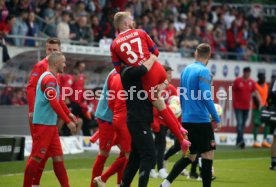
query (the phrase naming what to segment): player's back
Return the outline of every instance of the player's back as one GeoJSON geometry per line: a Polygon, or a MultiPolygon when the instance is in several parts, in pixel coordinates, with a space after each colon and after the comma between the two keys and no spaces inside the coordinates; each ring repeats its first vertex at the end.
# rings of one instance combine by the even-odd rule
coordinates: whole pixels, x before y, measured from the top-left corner
{"type": "Polygon", "coordinates": [[[156,48],[152,49],[155,45],[149,37],[144,31],[137,29],[129,29],[119,34],[116,39],[112,42],[111,52],[116,54],[121,61],[122,61],[126,64],[132,66],[136,66],[140,65],[146,60],[150,57],[151,51],[152,51],[156,48]]]}

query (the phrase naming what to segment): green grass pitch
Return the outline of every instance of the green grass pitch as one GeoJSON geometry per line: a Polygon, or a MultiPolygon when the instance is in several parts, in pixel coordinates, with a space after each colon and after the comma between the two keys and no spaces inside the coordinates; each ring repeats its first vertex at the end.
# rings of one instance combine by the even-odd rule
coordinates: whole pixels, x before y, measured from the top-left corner
{"type": "MultiPolygon", "coordinates": [[[[215,187],[276,187],[276,171],[271,171],[268,169],[270,162],[269,149],[256,149],[248,148],[244,150],[237,149],[233,147],[222,147],[218,146],[216,151],[214,165],[217,178],[211,185],[215,187]]],[[[96,153],[88,152],[76,155],[65,155],[65,163],[69,177],[71,187],[88,187],[90,183],[91,171],[91,167],[94,161],[96,153]]],[[[0,187],[18,187],[22,186],[23,178],[23,173],[25,165],[25,161],[20,161],[16,162],[4,162],[0,163],[0,187]]],[[[59,184],[52,169],[51,159],[49,160],[41,180],[41,187],[57,187],[59,184]]],[[[200,181],[186,179],[184,176],[179,176],[171,186],[174,187],[186,187],[184,186],[198,187],[202,186],[200,181]]],[[[151,187],[158,187],[162,181],[161,179],[152,179],[150,178],[148,186],[151,187]]],[[[107,187],[116,187],[116,177],[114,176],[107,182],[107,187]]],[[[173,164],[181,155],[178,154],[169,159],[169,171],[173,164]]],[[[116,155],[111,155],[107,162],[106,167],[116,158],[116,155]]],[[[136,176],[132,183],[132,187],[137,187],[138,178],[136,176]]]]}

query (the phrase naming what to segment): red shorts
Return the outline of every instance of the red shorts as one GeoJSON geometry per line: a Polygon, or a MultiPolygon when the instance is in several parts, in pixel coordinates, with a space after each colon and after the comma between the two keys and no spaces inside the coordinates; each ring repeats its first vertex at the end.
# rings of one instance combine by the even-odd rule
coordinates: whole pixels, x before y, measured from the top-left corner
{"type": "Polygon", "coordinates": [[[115,144],[119,146],[121,151],[124,152],[130,152],[131,150],[131,137],[127,127],[126,120],[126,112],[125,114],[118,116],[119,117],[115,119],[117,120],[113,120],[113,125],[116,137],[114,143],[115,144]]]}
{"type": "MultiPolygon", "coordinates": [[[[142,82],[144,90],[146,91],[150,94],[149,91],[153,88],[159,84],[163,83],[167,78],[167,75],[165,70],[162,65],[159,62],[155,62],[149,72],[146,73],[142,78],[142,82]]],[[[154,99],[151,97],[148,98],[152,101],[154,99]]],[[[152,95],[148,95],[150,96],[152,95]]]]}
{"type": "Polygon", "coordinates": [[[110,151],[111,148],[113,144],[112,144],[114,136],[114,130],[112,124],[109,122],[98,119],[97,122],[98,122],[99,130],[99,144],[100,150],[109,151],[110,151]]]}
{"type": "Polygon", "coordinates": [[[57,126],[42,125],[38,125],[34,124],[33,127],[33,135],[32,150],[31,155],[36,157],[43,158],[46,156],[54,157],[63,155],[62,149],[59,137],[58,130],[57,126]]]}

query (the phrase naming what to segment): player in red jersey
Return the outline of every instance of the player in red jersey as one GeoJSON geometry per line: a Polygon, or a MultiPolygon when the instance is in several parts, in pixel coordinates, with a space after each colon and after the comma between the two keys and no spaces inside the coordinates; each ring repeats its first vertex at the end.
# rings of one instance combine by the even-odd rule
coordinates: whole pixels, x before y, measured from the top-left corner
{"type": "Polygon", "coordinates": [[[117,184],[120,185],[122,178],[123,172],[126,166],[131,148],[131,138],[129,132],[127,128],[126,119],[127,115],[126,106],[126,102],[124,97],[119,97],[121,91],[124,91],[121,81],[120,75],[114,70],[111,74],[113,75],[109,77],[108,85],[108,89],[110,93],[114,94],[115,98],[108,101],[108,105],[111,110],[113,114],[112,124],[114,129],[116,139],[115,137],[114,145],[118,145],[121,151],[119,156],[107,170],[102,175],[95,178],[94,180],[98,187],[105,187],[105,184],[109,177],[118,172],[117,179],[117,184]]]}
{"type": "Polygon", "coordinates": [[[58,133],[58,129],[56,125],[57,116],[61,117],[67,124],[72,133],[76,133],[76,126],[69,117],[70,112],[67,107],[64,107],[62,99],[56,77],[57,73],[62,73],[64,69],[65,65],[65,58],[63,54],[59,52],[53,53],[49,56],[48,55],[49,70],[45,71],[38,80],[37,83],[35,100],[32,123],[33,127],[33,135],[32,133],[33,140],[32,147],[32,151],[27,163],[24,174],[24,187],[31,187],[33,183],[33,178],[37,177],[37,173],[40,172],[40,164],[47,155],[51,155],[53,159],[53,165],[55,173],[62,187],[69,187],[68,177],[64,166],[62,149],[58,133]]]}
{"type": "MultiPolygon", "coordinates": [[[[114,26],[119,30],[119,34],[112,43],[111,48],[112,61],[114,66],[119,73],[121,68],[122,63],[131,66],[138,66],[142,64],[149,58],[151,54],[158,56],[159,52],[156,45],[151,39],[144,31],[137,29],[133,29],[133,21],[130,12],[117,12],[114,17],[114,26]]],[[[166,105],[162,98],[152,94],[153,89],[158,91],[162,90],[167,86],[168,82],[166,79],[166,73],[164,69],[160,63],[155,62],[153,66],[148,73],[147,73],[142,77],[142,81],[144,90],[148,92],[149,99],[151,100],[153,105],[155,106],[166,123],[168,127],[178,139],[181,145],[183,152],[186,153],[189,145],[188,141],[184,139],[183,133],[187,134],[187,131],[182,127],[177,119],[172,112],[166,105]]]]}
{"type": "MultiPolygon", "coordinates": [[[[59,52],[61,51],[60,46],[60,40],[55,38],[51,38],[46,41],[46,57],[36,64],[34,66],[31,72],[30,78],[27,87],[27,96],[28,100],[29,112],[28,117],[29,115],[29,121],[31,136],[33,136],[33,127],[32,122],[34,107],[34,102],[36,94],[36,86],[39,78],[44,72],[48,70],[48,59],[49,55],[53,52],[59,52]]],[[[40,163],[40,172],[38,172],[36,177],[34,178],[33,185],[39,186],[41,176],[47,160],[52,155],[46,155],[40,163]]],[[[75,119],[75,116],[71,113],[70,112],[69,116],[71,119],[75,119]]],[[[62,104],[63,108],[67,108],[65,104],[63,102],[62,104]]],[[[59,81],[59,75],[58,77],[58,83],[59,81]]]]}

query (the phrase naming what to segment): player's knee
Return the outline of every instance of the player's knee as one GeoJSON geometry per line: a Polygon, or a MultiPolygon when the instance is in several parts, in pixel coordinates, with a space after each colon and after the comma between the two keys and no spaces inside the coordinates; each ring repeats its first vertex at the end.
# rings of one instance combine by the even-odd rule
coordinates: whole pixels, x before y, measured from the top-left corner
{"type": "Polygon", "coordinates": [[[58,156],[52,157],[54,163],[55,162],[59,162],[63,161],[63,156],[61,155],[62,156],[58,156]]]}
{"type": "Polygon", "coordinates": [[[214,156],[214,151],[212,150],[201,154],[202,158],[206,159],[213,160],[214,156]]]}
{"type": "Polygon", "coordinates": [[[32,160],[34,160],[39,163],[41,162],[42,158],[34,156],[32,156],[32,160]]]}
{"type": "Polygon", "coordinates": [[[100,150],[99,153],[101,155],[107,157],[109,156],[109,151],[104,150],[100,150]]]}

